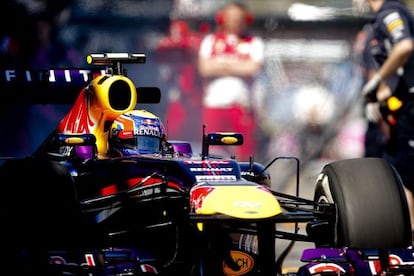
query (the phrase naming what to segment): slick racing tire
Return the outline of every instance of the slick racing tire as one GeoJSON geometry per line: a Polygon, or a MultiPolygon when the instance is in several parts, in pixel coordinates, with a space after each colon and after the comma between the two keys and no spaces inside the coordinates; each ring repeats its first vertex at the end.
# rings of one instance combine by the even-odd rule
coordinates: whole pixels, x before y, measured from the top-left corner
{"type": "Polygon", "coordinates": [[[335,247],[343,247],[363,249],[376,248],[384,249],[399,248],[405,248],[411,245],[411,228],[408,207],[401,179],[395,169],[384,160],[379,158],[357,158],[335,161],[324,166],[317,180],[314,195],[314,200],[319,203],[334,203],[336,216],[330,223],[333,233],[327,236],[329,240],[325,241],[325,245],[335,247]]]}
{"type": "Polygon", "coordinates": [[[0,265],[4,268],[13,268],[12,275],[47,275],[43,272],[48,270],[49,259],[47,254],[49,249],[66,249],[77,246],[79,235],[74,235],[79,228],[80,219],[73,180],[67,169],[59,163],[44,159],[30,158],[9,160],[0,167],[0,181],[2,185],[3,199],[0,203],[1,207],[0,217],[2,224],[0,234],[4,245],[2,251],[7,255],[0,259],[0,265]]]}

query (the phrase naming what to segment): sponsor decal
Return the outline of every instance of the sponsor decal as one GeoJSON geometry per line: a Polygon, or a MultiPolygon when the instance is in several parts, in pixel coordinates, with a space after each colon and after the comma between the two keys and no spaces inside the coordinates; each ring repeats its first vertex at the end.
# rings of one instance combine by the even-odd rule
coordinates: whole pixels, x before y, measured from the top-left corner
{"type": "Polygon", "coordinates": [[[211,187],[200,187],[198,188],[192,189],[190,193],[191,203],[192,208],[193,208],[196,210],[202,208],[203,202],[203,201],[208,195],[209,194],[214,191],[215,188],[211,187]]]}
{"type": "Polygon", "coordinates": [[[217,167],[201,167],[199,168],[190,168],[190,171],[195,172],[230,172],[234,169],[230,167],[229,168],[217,167]]]}
{"type": "Polygon", "coordinates": [[[250,208],[248,209],[255,208],[259,208],[263,205],[262,204],[261,202],[247,201],[235,201],[234,203],[233,201],[233,206],[240,208],[250,208]]]}
{"type": "Polygon", "coordinates": [[[184,163],[187,164],[219,164],[229,164],[229,161],[227,160],[184,160],[184,163]]]}
{"type": "Polygon", "coordinates": [[[254,172],[242,171],[241,174],[243,176],[255,176],[255,173],[254,172]]]}
{"type": "Polygon", "coordinates": [[[402,36],[403,36],[404,24],[403,20],[401,18],[399,13],[397,12],[393,12],[391,13],[385,17],[383,21],[386,26],[388,31],[392,36],[394,40],[396,40],[402,36]]]}
{"type": "Polygon", "coordinates": [[[121,138],[128,139],[126,138],[131,138],[135,137],[133,136],[133,132],[131,131],[125,131],[125,130],[121,132],[119,131],[121,130],[117,130],[119,134],[119,137],[121,138]]]}
{"type": "Polygon", "coordinates": [[[235,181],[237,180],[236,176],[232,175],[196,175],[195,177],[197,182],[206,181],[235,181]]]}
{"type": "MultiPolygon", "coordinates": [[[[67,84],[74,85],[82,85],[88,82],[92,79],[92,74],[98,74],[97,70],[79,69],[62,69],[40,70],[21,70],[7,69],[5,70],[0,70],[0,83],[6,84],[9,83],[19,83],[24,84],[45,83],[63,85],[67,84]]],[[[101,70],[99,74],[105,74],[105,70],[101,70]]]]}
{"type": "Polygon", "coordinates": [[[186,160],[182,163],[189,165],[188,169],[195,174],[195,177],[198,182],[205,181],[233,181],[237,179],[236,175],[221,175],[224,174],[231,174],[235,171],[235,167],[230,166],[230,162],[227,160],[186,160]],[[229,166],[221,166],[223,165],[229,165],[229,166]],[[203,175],[196,175],[201,174],[203,175]]]}
{"type": "Polygon", "coordinates": [[[245,252],[234,250],[233,249],[230,253],[232,258],[237,264],[240,268],[237,272],[233,270],[224,263],[223,266],[223,270],[225,275],[230,276],[236,276],[245,274],[252,270],[255,264],[254,259],[251,255],[245,252]]]}
{"type": "Polygon", "coordinates": [[[72,108],[64,118],[61,122],[58,127],[58,132],[67,133],[67,134],[74,133],[92,133],[95,125],[95,121],[89,115],[88,111],[89,101],[83,99],[86,98],[84,89],[81,94],[77,99],[72,108]]]}
{"type": "Polygon", "coordinates": [[[160,128],[155,126],[140,126],[139,129],[134,129],[134,134],[136,135],[153,136],[158,137],[162,137],[162,135],[160,131],[160,128]]]}

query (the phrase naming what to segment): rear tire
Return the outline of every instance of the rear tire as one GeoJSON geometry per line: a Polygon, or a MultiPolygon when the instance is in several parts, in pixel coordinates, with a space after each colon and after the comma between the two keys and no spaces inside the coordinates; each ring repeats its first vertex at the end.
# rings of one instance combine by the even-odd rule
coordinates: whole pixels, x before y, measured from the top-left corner
{"type": "Polygon", "coordinates": [[[314,198],[316,202],[336,203],[336,217],[333,228],[334,233],[326,245],[334,247],[343,247],[363,249],[376,248],[382,249],[403,248],[410,246],[412,241],[409,211],[401,179],[395,169],[384,160],[379,158],[357,158],[331,162],[324,166],[318,178],[315,189],[314,198]]]}

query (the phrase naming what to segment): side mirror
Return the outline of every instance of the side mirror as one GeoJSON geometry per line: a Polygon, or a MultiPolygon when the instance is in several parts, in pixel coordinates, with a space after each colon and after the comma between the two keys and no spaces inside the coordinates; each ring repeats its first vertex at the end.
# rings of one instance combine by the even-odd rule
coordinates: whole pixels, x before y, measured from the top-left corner
{"type": "Polygon", "coordinates": [[[58,138],[60,146],[72,148],[71,153],[71,155],[82,160],[87,160],[95,158],[97,153],[96,144],[96,137],[92,134],[58,134],[58,138]]]}
{"type": "Polygon", "coordinates": [[[202,155],[203,159],[209,155],[209,146],[213,145],[228,146],[232,146],[243,145],[244,139],[242,133],[234,132],[215,132],[213,133],[203,134],[202,155]]]}

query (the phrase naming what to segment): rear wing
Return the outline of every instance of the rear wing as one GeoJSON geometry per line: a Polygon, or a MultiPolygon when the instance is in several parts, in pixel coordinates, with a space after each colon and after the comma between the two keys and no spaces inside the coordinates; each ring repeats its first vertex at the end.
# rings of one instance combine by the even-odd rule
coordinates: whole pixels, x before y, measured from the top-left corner
{"type": "Polygon", "coordinates": [[[0,104],[5,105],[12,103],[17,103],[68,104],[73,103],[77,97],[81,89],[91,81],[94,74],[101,74],[101,69],[82,69],[64,69],[34,70],[8,69],[0,70],[0,104]]]}
{"type": "MultiPolygon", "coordinates": [[[[15,103],[29,104],[33,103],[44,104],[73,104],[82,89],[89,84],[92,79],[102,74],[119,75],[126,75],[126,71],[122,68],[122,64],[129,63],[145,63],[146,59],[144,54],[110,53],[102,54],[91,54],[87,56],[87,63],[92,66],[88,68],[58,69],[39,70],[9,69],[0,69],[0,105],[17,104],[15,103]]],[[[137,87],[137,95],[140,100],[139,103],[159,103],[161,95],[159,88],[155,87],[137,87]]]]}

